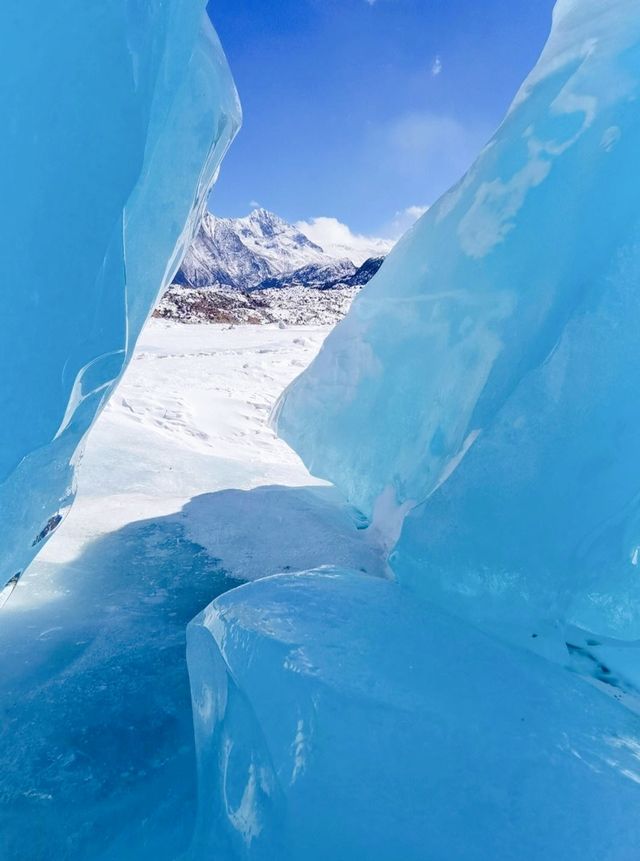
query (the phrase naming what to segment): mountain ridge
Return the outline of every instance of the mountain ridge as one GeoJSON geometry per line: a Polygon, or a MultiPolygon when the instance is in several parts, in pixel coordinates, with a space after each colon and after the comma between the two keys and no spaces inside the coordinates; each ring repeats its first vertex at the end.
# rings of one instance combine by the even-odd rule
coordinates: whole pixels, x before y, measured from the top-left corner
{"type": "Polygon", "coordinates": [[[173,285],[192,288],[215,287],[249,290],[283,285],[291,278],[290,284],[307,285],[322,289],[341,283],[348,283],[367,261],[362,259],[362,251],[354,248],[350,257],[337,257],[311,240],[295,226],[265,209],[255,209],[249,215],[239,218],[221,218],[209,212],[205,213],[197,233],[173,281],[173,285]]]}
{"type": "Polygon", "coordinates": [[[385,257],[372,257],[362,261],[362,247],[353,250],[354,260],[329,253],[294,226],[265,209],[257,209],[242,218],[221,218],[207,212],[175,278],[156,309],[155,316],[182,322],[328,324],[334,323],[346,313],[357,293],[377,273],[385,257]]]}

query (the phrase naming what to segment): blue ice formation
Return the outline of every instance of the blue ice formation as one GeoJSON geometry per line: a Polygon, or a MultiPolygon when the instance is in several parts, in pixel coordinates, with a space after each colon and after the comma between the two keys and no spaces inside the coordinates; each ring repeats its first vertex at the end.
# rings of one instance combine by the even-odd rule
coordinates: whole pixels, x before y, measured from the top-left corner
{"type": "Polygon", "coordinates": [[[0,64],[0,93],[3,105],[2,212],[0,216],[0,253],[3,259],[0,406],[0,604],[5,600],[19,574],[60,521],[73,496],[73,473],[84,437],[126,365],[144,320],[181,260],[223,156],[241,121],[237,95],[221,48],[205,13],[205,0],[173,0],[168,4],[143,0],[111,0],[107,4],[70,0],[63,4],[6,0],[0,11],[0,28],[5,37],[0,64]]]}
{"type": "Polygon", "coordinates": [[[275,575],[224,594],[191,624],[188,637],[200,786],[198,819],[192,857],[301,861],[400,861],[448,860],[465,861],[632,861],[640,848],[640,736],[637,716],[572,674],[538,656],[508,646],[434,606],[425,611],[410,592],[389,581],[329,567],[307,573],[275,575]]]}
{"type": "Polygon", "coordinates": [[[399,580],[418,593],[487,628],[530,639],[540,625],[571,625],[604,637],[640,640],[640,445],[640,407],[635,376],[640,358],[640,230],[638,152],[640,141],[640,17],[635,0],[559,0],[551,34],[539,62],[521,88],[504,122],[466,176],[407,234],[331,336],[312,368],[291,386],[279,408],[278,430],[299,452],[313,473],[334,481],[375,522],[395,549],[389,561],[399,580]]]}
{"type": "Polygon", "coordinates": [[[640,20],[636,0],[559,0],[548,44],[501,126],[468,174],[404,238],[328,340],[315,363],[288,389],[275,415],[279,432],[296,448],[312,471],[335,482],[368,517],[389,548],[395,583],[332,569],[266,578],[220,596],[191,626],[187,636],[201,783],[194,857],[317,859],[517,861],[628,861],[640,856],[640,617],[639,400],[637,396],[640,260],[637,153],[640,140],[640,20]]]}

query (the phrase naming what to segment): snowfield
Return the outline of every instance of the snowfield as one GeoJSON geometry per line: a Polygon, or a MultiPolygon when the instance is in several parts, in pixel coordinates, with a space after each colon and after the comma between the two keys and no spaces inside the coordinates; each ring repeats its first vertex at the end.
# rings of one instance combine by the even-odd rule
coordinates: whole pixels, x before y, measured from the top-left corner
{"type": "Polygon", "coordinates": [[[12,659],[0,663],[0,687],[5,698],[0,733],[0,790],[0,857],[41,858],[176,859],[185,851],[192,832],[196,803],[196,776],[191,703],[185,655],[186,625],[218,595],[243,581],[332,563],[383,575],[382,559],[358,516],[331,487],[311,477],[298,458],[270,429],[267,418],[279,393],[316,355],[330,327],[184,325],[151,319],[143,333],[135,356],[112,400],[92,430],[80,469],[78,498],[67,518],[24,576],[2,613],[0,651],[12,659]],[[80,810],[74,800],[81,796],[87,800],[80,810]]]}
{"type": "Polygon", "coordinates": [[[329,325],[280,328],[276,325],[231,327],[219,325],[189,326],[151,319],[144,330],[132,363],[116,392],[91,433],[79,471],[78,497],[65,523],[44,550],[19,591],[28,602],[40,567],[47,564],[64,565],[74,561],[86,543],[138,520],[176,516],[190,538],[216,556],[235,578],[252,579],[274,572],[275,565],[264,566],[264,554],[279,545],[288,559],[280,567],[287,571],[326,563],[362,566],[363,553],[372,570],[377,565],[363,539],[357,513],[344,506],[334,489],[311,476],[295,453],[275,435],[267,420],[279,394],[313,360],[330,329],[329,325]],[[337,524],[334,510],[329,520],[341,539],[328,557],[324,534],[320,534],[315,556],[310,541],[315,530],[322,530],[324,519],[316,511],[305,525],[302,558],[298,556],[291,527],[315,506],[337,510],[344,522],[337,524]],[[252,501],[269,493],[287,497],[284,488],[308,488],[304,503],[274,503],[232,501],[231,494],[242,500],[243,492],[262,488],[252,501]],[[237,531],[236,538],[245,548],[256,538],[260,547],[255,566],[236,569],[222,552],[238,553],[229,536],[237,531]],[[225,526],[220,525],[219,503],[212,497],[225,492],[225,526]],[[263,524],[252,522],[248,509],[255,506],[263,524]],[[254,524],[259,530],[259,536],[250,535],[254,524]],[[353,543],[352,561],[346,558],[353,543]],[[265,531],[265,517],[271,528],[265,531]]]}

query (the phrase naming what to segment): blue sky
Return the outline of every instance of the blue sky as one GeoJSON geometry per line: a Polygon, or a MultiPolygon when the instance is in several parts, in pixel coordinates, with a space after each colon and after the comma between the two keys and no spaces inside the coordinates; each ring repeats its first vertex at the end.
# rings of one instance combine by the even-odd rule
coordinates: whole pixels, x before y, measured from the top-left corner
{"type": "Polygon", "coordinates": [[[515,92],[539,54],[548,33],[554,0],[216,0],[208,8],[232,67],[244,109],[244,126],[225,162],[210,207],[220,215],[244,215],[255,202],[294,222],[324,216],[336,218],[358,233],[394,235],[411,219],[403,213],[430,204],[463,173],[503,116],[515,92]]]}

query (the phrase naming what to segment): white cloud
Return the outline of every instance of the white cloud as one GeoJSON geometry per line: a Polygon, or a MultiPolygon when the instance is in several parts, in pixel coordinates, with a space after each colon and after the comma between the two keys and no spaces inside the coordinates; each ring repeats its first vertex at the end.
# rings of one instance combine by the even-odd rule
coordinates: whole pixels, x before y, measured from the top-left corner
{"type": "Polygon", "coordinates": [[[432,63],[431,68],[431,74],[434,78],[441,74],[443,67],[442,61],[440,56],[437,54],[432,63]]]}
{"type": "Polygon", "coordinates": [[[322,247],[327,254],[336,258],[349,258],[354,264],[359,265],[370,257],[386,255],[394,245],[394,240],[363,235],[355,233],[345,224],[333,217],[324,216],[296,223],[296,227],[313,242],[322,247]]]}
{"type": "Polygon", "coordinates": [[[260,209],[261,207],[260,203],[254,199],[249,202],[249,206],[251,210],[260,209]]]}
{"type": "Polygon", "coordinates": [[[389,253],[399,238],[413,226],[430,208],[426,205],[411,205],[395,213],[393,217],[381,230],[381,236],[373,236],[354,233],[347,225],[332,217],[319,217],[299,222],[294,226],[312,241],[321,247],[328,254],[338,259],[347,257],[358,266],[370,257],[384,256],[389,253]]]}
{"type": "Polygon", "coordinates": [[[413,205],[395,213],[394,217],[384,232],[391,238],[395,240],[399,239],[402,235],[414,225],[416,221],[424,215],[430,207],[426,205],[413,205]]]}

